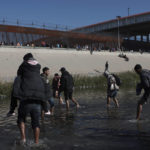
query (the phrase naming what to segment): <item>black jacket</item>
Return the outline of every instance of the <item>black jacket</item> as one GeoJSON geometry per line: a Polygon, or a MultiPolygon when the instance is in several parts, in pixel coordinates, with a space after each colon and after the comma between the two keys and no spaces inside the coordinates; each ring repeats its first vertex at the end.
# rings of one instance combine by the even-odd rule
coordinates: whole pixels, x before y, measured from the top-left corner
{"type": "Polygon", "coordinates": [[[50,83],[48,77],[44,74],[42,72],[41,76],[45,87],[45,100],[49,100],[51,97],[52,96],[50,83]]]}
{"type": "Polygon", "coordinates": [[[73,91],[74,84],[73,77],[68,73],[70,72],[64,71],[62,74],[61,78],[60,79],[60,89],[59,87],[60,92],[63,91],[73,91]]]}
{"type": "Polygon", "coordinates": [[[40,64],[31,64],[25,61],[20,65],[20,66],[17,72],[17,76],[18,75],[16,79],[17,81],[14,82],[14,97],[16,97],[20,99],[21,100],[36,100],[45,101],[45,89],[44,84],[40,75],[40,68],[41,68],[40,64]]]}
{"type": "Polygon", "coordinates": [[[60,79],[57,79],[53,78],[52,83],[52,89],[55,90],[59,90],[58,84],[59,84],[60,79]]]}

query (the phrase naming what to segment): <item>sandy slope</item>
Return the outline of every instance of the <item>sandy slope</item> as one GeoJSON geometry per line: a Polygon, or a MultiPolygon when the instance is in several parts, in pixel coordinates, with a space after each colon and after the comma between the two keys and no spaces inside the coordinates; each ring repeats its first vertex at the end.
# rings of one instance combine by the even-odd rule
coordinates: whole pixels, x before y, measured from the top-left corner
{"type": "Polygon", "coordinates": [[[135,64],[139,63],[142,64],[143,68],[145,68],[150,69],[150,54],[142,54],[142,55],[138,53],[126,53],[126,54],[129,58],[128,62],[123,59],[118,57],[118,52],[113,53],[107,52],[94,52],[92,56],[89,52],[90,51],[79,51],[68,49],[69,50],[61,49],[62,50],[56,49],[46,49],[18,48],[6,48],[0,47],[0,79],[3,80],[11,80],[16,76],[16,72],[23,59],[22,59],[24,55],[25,54],[29,52],[33,53],[34,57],[38,60],[42,67],[47,66],[51,69],[51,74],[58,72],[60,67],[66,67],[68,71],[72,73],[73,74],[81,74],[96,75],[95,69],[102,71],[104,70],[105,62],[108,61],[109,65],[110,71],[115,72],[121,72],[131,70],[134,68],[135,64]]]}

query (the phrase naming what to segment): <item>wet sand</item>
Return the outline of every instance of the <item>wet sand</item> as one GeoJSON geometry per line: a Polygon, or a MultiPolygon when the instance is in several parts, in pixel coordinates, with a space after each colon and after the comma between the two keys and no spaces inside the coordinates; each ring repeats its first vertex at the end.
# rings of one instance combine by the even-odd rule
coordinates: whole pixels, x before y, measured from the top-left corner
{"type": "Polygon", "coordinates": [[[109,52],[105,51],[99,52],[95,52],[91,55],[89,51],[77,51],[74,49],[50,49],[42,48],[38,49],[30,48],[8,48],[0,47],[0,70],[1,68],[0,76],[0,80],[12,80],[16,76],[16,72],[23,59],[22,59],[24,55],[25,54],[29,52],[33,53],[34,57],[38,60],[42,67],[48,66],[50,69],[52,74],[59,72],[60,67],[66,67],[68,71],[74,74],[90,75],[90,76],[99,74],[95,72],[95,69],[100,71],[103,72],[104,70],[105,62],[108,61],[110,65],[109,66],[110,71],[113,72],[120,72],[129,71],[133,70],[135,64],[140,63],[143,67],[144,68],[150,69],[149,61],[150,57],[150,54],[146,53],[142,54],[138,53],[126,53],[126,54],[130,61],[126,61],[122,58],[118,57],[119,53],[120,52],[109,52]]]}

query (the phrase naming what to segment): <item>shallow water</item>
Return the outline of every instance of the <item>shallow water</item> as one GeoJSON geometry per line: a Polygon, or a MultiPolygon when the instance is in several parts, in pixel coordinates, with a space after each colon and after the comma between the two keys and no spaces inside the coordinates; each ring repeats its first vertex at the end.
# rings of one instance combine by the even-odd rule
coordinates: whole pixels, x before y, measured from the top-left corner
{"type": "Polygon", "coordinates": [[[1,130],[0,139],[0,150],[30,150],[34,149],[39,150],[50,150],[48,149],[57,150],[110,150],[114,149],[117,150],[121,149],[122,150],[131,149],[135,148],[137,150],[146,150],[150,149],[150,118],[149,120],[150,113],[149,108],[149,104],[145,105],[144,106],[141,120],[138,122],[135,121],[136,108],[136,104],[139,97],[135,96],[135,92],[131,90],[128,92],[120,91],[118,97],[120,105],[120,108],[115,108],[113,102],[111,104],[111,108],[108,110],[106,107],[106,97],[105,93],[98,91],[97,92],[89,91],[76,92],[75,96],[81,104],[81,108],[76,111],[74,106],[71,102],[71,109],[69,113],[66,113],[65,106],[59,107],[56,99],[55,104],[56,102],[55,115],[53,116],[46,116],[44,121],[41,121],[40,143],[37,147],[33,142],[33,137],[32,130],[30,124],[30,118],[27,119],[26,129],[27,139],[27,145],[22,145],[18,144],[20,134],[16,124],[16,116],[10,117],[6,117],[6,113],[8,112],[9,104],[9,100],[0,100],[0,132],[1,130]]]}

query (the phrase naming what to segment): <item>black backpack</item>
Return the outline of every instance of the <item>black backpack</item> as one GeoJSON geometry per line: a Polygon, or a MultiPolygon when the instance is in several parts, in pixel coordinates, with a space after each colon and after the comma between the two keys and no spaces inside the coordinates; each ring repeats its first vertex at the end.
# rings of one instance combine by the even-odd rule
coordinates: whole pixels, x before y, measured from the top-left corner
{"type": "Polygon", "coordinates": [[[119,87],[121,85],[121,81],[119,77],[117,76],[119,75],[113,74],[112,74],[114,77],[116,81],[116,83],[119,87]]]}

